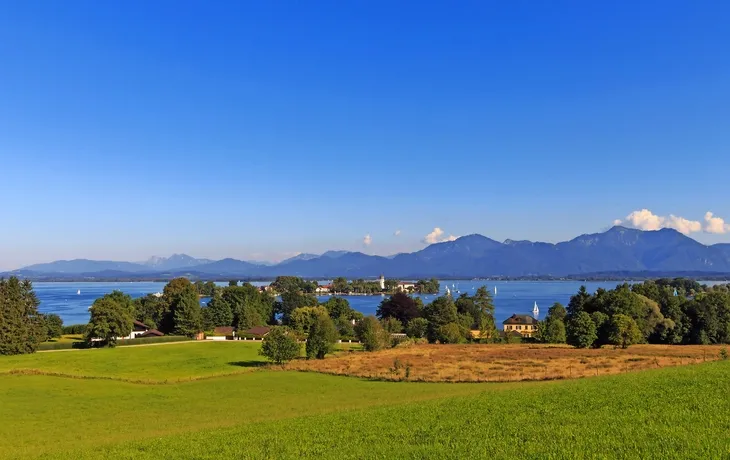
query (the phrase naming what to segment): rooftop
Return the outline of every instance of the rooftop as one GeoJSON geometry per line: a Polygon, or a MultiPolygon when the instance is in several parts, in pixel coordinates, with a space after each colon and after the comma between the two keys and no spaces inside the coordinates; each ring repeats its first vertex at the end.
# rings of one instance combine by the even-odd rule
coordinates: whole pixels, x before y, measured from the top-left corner
{"type": "Polygon", "coordinates": [[[520,314],[514,314],[507,319],[502,323],[507,325],[512,324],[537,324],[537,320],[530,315],[520,314]]]}

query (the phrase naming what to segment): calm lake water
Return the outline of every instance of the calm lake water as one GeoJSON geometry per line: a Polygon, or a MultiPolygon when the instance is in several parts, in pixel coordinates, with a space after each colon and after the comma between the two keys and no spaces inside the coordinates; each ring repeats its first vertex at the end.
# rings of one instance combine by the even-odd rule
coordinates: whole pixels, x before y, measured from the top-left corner
{"type": "MultiPolygon", "coordinates": [[[[441,281],[441,293],[443,294],[447,285],[453,291],[457,290],[463,293],[473,294],[477,288],[486,285],[494,296],[495,285],[498,293],[494,298],[496,319],[499,323],[514,313],[531,314],[535,301],[539,305],[541,319],[547,313],[547,309],[556,301],[566,305],[571,295],[575,294],[583,283],[568,281],[505,281],[495,282],[462,280],[458,281],[441,281]]],[[[88,322],[89,316],[88,309],[95,299],[115,290],[119,290],[134,297],[138,297],[162,291],[166,283],[160,282],[92,282],[66,283],[62,282],[42,283],[34,283],[34,289],[41,303],[39,310],[43,313],[56,313],[61,317],[66,325],[84,323],[88,322]]],[[[374,314],[383,297],[379,296],[345,296],[352,308],[366,315],[374,314]]],[[[593,292],[600,287],[608,289],[614,288],[619,283],[613,282],[591,282],[585,283],[589,292],[593,292]]],[[[435,295],[421,295],[425,304],[435,299],[435,295]]],[[[269,284],[264,282],[251,283],[258,286],[269,284]]],[[[324,301],[329,296],[321,296],[319,300],[324,301]]],[[[217,283],[222,286],[228,283],[217,283]]],[[[455,297],[460,294],[453,292],[455,297]]]]}

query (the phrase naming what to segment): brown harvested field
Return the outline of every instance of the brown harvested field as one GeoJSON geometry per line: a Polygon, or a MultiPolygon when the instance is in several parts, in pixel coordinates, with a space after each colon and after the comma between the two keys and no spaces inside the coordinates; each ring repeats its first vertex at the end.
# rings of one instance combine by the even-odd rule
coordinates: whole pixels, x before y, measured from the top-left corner
{"type": "Polygon", "coordinates": [[[470,345],[415,345],[405,348],[397,348],[374,352],[343,352],[323,360],[298,360],[288,364],[287,369],[378,379],[435,382],[496,382],[577,378],[620,373],[653,368],[684,365],[719,359],[722,346],[716,345],[699,346],[683,345],[636,345],[624,350],[606,347],[599,349],[576,349],[568,346],[550,345],[470,345]]]}

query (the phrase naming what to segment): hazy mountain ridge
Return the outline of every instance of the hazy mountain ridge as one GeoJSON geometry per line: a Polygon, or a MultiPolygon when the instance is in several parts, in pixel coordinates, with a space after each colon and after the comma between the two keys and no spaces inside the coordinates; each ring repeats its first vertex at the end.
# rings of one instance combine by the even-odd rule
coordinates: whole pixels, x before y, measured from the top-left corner
{"type": "Polygon", "coordinates": [[[99,272],[163,274],[167,276],[182,275],[218,277],[274,277],[280,275],[328,278],[343,276],[350,278],[364,278],[375,277],[382,273],[389,277],[435,277],[557,276],[614,272],[701,272],[730,273],[730,244],[704,245],[674,230],[642,231],[618,226],[601,233],[585,234],[568,241],[555,244],[539,242],[506,240],[502,243],[475,233],[451,241],[432,244],[419,251],[385,257],[345,251],[328,251],[321,255],[301,254],[272,265],[267,265],[228,258],[217,261],[193,258],[183,254],[151,259],[145,265],[126,262],[77,260],[34,265],[23,268],[23,273],[82,273],[87,275],[99,272]]]}

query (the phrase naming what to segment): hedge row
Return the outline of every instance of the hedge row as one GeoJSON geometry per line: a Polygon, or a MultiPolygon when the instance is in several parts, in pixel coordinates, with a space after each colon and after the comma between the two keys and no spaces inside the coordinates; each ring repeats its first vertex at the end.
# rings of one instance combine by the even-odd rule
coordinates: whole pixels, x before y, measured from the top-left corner
{"type": "Polygon", "coordinates": [[[118,346],[137,345],[141,344],[158,343],[181,342],[194,340],[189,337],[185,336],[162,336],[160,337],[150,337],[130,339],[118,340],[116,345],[118,346]]]}
{"type": "MultiPolygon", "coordinates": [[[[164,336],[160,337],[152,337],[118,340],[116,344],[118,346],[124,346],[145,344],[154,343],[165,343],[189,341],[193,339],[186,336],[164,336]]],[[[86,342],[52,342],[50,343],[40,343],[37,349],[38,351],[70,349],[79,349],[90,348],[86,342]]]]}

